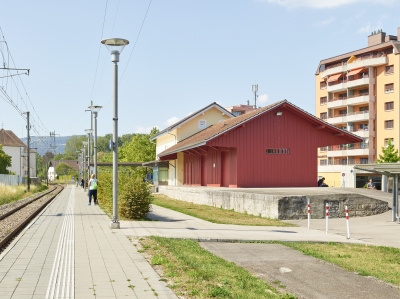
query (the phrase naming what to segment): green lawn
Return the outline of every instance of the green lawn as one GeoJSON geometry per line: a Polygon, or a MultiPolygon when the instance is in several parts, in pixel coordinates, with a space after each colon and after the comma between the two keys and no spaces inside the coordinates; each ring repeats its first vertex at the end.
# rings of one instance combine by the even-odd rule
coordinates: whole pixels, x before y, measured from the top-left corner
{"type": "Polygon", "coordinates": [[[154,198],[151,204],[153,204],[179,212],[214,223],[225,224],[245,225],[252,226],[296,226],[292,224],[283,222],[278,220],[240,213],[229,210],[203,205],[195,204],[184,201],[176,200],[163,195],[153,195],[154,198]]]}
{"type": "Polygon", "coordinates": [[[190,240],[185,240],[171,239],[159,237],[150,237],[145,239],[140,239],[139,251],[144,252],[154,267],[161,268],[163,275],[163,280],[167,281],[171,289],[179,296],[185,296],[185,298],[295,298],[294,296],[285,293],[284,289],[278,290],[264,281],[253,276],[246,270],[234,264],[218,257],[201,248],[197,242],[190,240]]]}

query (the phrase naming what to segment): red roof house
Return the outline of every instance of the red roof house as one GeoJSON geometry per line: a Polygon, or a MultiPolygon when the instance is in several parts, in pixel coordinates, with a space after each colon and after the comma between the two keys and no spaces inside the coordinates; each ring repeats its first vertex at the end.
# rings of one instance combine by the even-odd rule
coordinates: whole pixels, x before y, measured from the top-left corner
{"type": "Polygon", "coordinates": [[[183,159],[184,185],[224,187],[309,187],[317,185],[317,148],[333,145],[362,142],[363,140],[357,136],[327,123],[285,100],[273,104],[230,119],[219,122],[179,142],[158,155],[161,160],[170,160],[183,159]]]}

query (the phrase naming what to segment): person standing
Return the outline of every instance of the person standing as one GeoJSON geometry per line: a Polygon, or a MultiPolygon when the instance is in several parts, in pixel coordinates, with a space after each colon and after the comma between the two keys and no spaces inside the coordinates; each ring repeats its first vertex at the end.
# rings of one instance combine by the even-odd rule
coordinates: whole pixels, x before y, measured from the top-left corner
{"type": "Polygon", "coordinates": [[[81,181],[81,187],[84,188],[84,179],[82,176],[81,181]]]}
{"type": "Polygon", "coordinates": [[[76,179],[76,187],[78,187],[78,182],[79,184],[78,176],[76,179]]]}
{"type": "Polygon", "coordinates": [[[91,178],[88,183],[89,191],[89,201],[88,205],[91,205],[91,199],[93,195],[93,202],[95,206],[97,203],[97,188],[98,182],[94,173],[93,175],[92,173],[91,178]]]}
{"type": "Polygon", "coordinates": [[[367,188],[370,189],[376,189],[375,182],[374,184],[372,179],[370,179],[368,185],[367,183],[367,188]]]}

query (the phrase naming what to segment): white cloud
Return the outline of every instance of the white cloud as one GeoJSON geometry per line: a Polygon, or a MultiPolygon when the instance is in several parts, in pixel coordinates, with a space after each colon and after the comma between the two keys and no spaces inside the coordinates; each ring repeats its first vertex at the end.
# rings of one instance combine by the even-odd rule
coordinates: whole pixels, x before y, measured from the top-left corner
{"type": "Polygon", "coordinates": [[[259,95],[257,99],[257,103],[260,104],[266,104],[269,100],[269,98],[267,94],[262,94],[264,95],[259,95]]]}
{"type": "Polygon", "coordinates": [[[333,17],[331,17],[328,19],[317,22],[313,24],[313,27],[322,27],[327,25],[333,22],[334,20],[335,22],[335,18],[333,17]]]}
{"type": "Polygon", "coordinates": [[[327,8],[333,8],[343,6],[361,2],[368,3],[383,5],[391,5],[396,3],[396,0],[257,0],[259,1],[272,3],[280,5],[289,8],[307,7],[312,8],[322,9],[327,8]]]}
{"type": "Polygon", "coordinates": [[[161,129],[157,126],[145,127],[140,126],[136,126],[134,132],[136,133],[145,134],[149,134],[154,127],[158,128],[156,129],[161,129]]]}
{"type": "Polygon", "coordinates": [[[170,118],[164,123],[168,126],[170,126],[174,124],[180,120],[181,119],[175,116],[174,116],[170,118]]]}

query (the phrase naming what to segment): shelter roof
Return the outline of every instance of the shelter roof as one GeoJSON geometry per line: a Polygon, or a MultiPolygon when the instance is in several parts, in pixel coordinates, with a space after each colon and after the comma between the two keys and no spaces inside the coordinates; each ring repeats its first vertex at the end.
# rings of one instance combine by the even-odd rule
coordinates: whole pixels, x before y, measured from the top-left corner
{"type": "Polygon", "coordinates": [[[355,165],[354,167],[355,169],[374,173],[378,173],[386,175],[391,175],[400,174],[400,163],[376,163],[374,164],[369,164],[355,165]]]}
{"type": "Polygon", "coordinates": [[[244,123],[269,111],[280,106],[291,108],[296,112],[306,117],[317,126],[324,126],[324,129],[335,134],[342,134],[351,139],[351,142],[360,142],[363,140],[356,135],[336,127],[328,123],[305,111],[286,100],[282,100],[273,104],[227,120],[221,121],[189,137],[181,141],[175,145],[167,149],[159,154],[159,157],[161,157],[192,148],[198,147],[206,144],[206,142],[243,124],[244,123]]]}
{"type": "Polygon", "coordinates": [[[228,111],[224,108],[215,102],[214,102],[209,105],[191,114],[179,121],[163,130],[156,134],[151,137],[150,140],[153,140],[173,130],[177,127],[190,120],[194,118],[208,110],[214,107],[218,109],[222,112],[230,116],[231,117],[235,117],[232,113],[228,111]]]}

